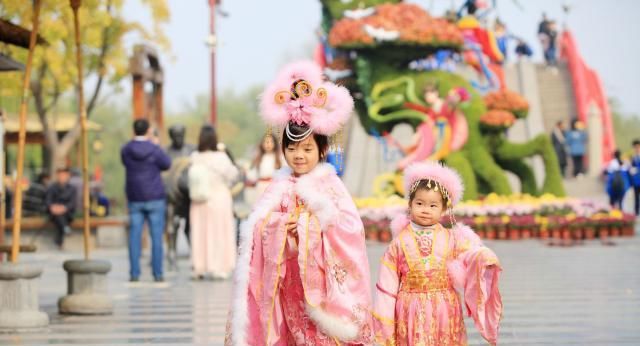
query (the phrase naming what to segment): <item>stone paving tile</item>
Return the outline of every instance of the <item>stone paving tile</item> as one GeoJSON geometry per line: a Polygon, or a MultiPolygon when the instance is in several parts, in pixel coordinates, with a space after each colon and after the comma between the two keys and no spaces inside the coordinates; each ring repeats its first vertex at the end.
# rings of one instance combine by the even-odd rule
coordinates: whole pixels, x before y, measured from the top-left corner
{"type": "MultiPolygon", "coordinates": [[[[493,241],[487,243],[499,256],[504,268],[501,284],[504,306],[504,313],[500,334],[500,345],[640,345],[640,237],[615,239],[616,246],[604,246],[596,241],[573,247],[550,247],[538,240],[510,242],[493,241]]],[[[66,290],[66,275],[62,268],[62,261],[78,257],[82,254],[51,252],[23,256],[21,260],[41,263],[45,268],[40,287],[41,308],[50,315],[51,325],[45,330],[32,333],[12,334],[0,334],[0,345],[222,345],[231,288],[230,283],[217,281],[195,282],[190,280],[188,259],[181,259],[178,272],[167,272],[164,283],[153,283],[149,274],[148,257],[141,259],[144,271],[141,283],[128,283],[126,250],[102,250],[93,254],[93,258],[110,260],[114,268],[109,275],[109,291],[114,300],[114,314],[103,316],[62,316],[57,314],[57,300],[66,290]]],[[[373,279],[377,278],[378,261],[384,250],[381,244],[369,244],[369,256],[373,279]]],[[[486,345],[468,318],[466,324],[470,345],[486,345]]]]}

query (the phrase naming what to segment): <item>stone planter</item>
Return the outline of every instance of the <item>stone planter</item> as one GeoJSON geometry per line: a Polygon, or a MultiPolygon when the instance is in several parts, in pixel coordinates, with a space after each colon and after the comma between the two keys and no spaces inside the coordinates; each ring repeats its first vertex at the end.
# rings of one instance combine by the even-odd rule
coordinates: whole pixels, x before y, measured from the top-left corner
{"type": "Polygon", "coordinates": [[[39,311],[38,280],[42,272],[42,268],[36,265],[25,263],[0,263],[0,332],[9,333],[33,331],[37,331],[47,327],[49,323],[49,319],[46,313],[39,311]]]}
{"type": "Polygon", "coordinates": [[[70,260],[63,263],[63,267],[67,273],[68,289],[67,295],[58,300],[59,313],[64,314],[93,315],[111,314],[113,311],[113,304],[110,297],[107,294],[107,280],[106,275],[111,269],[111,265],[108,261],[90,260],[70,260]]]}

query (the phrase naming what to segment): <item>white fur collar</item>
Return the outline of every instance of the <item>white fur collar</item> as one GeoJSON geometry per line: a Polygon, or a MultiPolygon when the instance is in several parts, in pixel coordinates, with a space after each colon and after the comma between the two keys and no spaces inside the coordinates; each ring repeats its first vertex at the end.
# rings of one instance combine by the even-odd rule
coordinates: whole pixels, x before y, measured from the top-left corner
{"type": "MultiPolygon", "coordinates": [[[[330,174],[336,174],[336,170],[332,165],[328,163],[322,162],[317,165],[312,171],[299,177],[299,179],[309,179],[313,180],[315,179],[324,177],[330,174]]],[[[273,176],[273,181],[278,181],[286,179],[292,176],[293,170],[289,167],[283,167],[275,172],[273,176]]]]}

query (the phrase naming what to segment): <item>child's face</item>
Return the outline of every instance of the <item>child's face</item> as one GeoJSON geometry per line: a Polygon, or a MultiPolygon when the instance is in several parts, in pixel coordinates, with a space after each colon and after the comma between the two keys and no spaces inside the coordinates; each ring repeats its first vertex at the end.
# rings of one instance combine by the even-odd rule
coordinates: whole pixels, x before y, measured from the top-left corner
{"type": "Polygon", "coordinates": [[[634,145],[634,150],[636,154],[640,154],[640,145],[638,144],[636,145],[634,145]]]}
{"type": "Polygon", "coordinates": [[[288,145],[285,150],[285,159],[288,165],[292,168],[294,175],[298,176],[310,172],[319,163],[319,151],[318,146],[311,134],[309,137],[302,141],[298,142],[294,142],[288,145]]]}
{"type": "Polygon", "coordinates": [[[425,90],[424,98],[427,103],[431,105],[432,104],[439,100],[439,94],[437,90],[427,90],[426,92],[425,90]]]}
{"type": "Polygon", "coordinates": [[[411,202],[410,207],[410,215],[411,221],[421,226],[429,226],[438,223],[440,220],[444,210],[443,201],[442,197],[440,193],[432,190],[418,189],[415,194],[414,198],[411,202]]]}
{"type": "Polygon", "coordinates": [[[262,144],[263,150],[267,153],[273,152],[275,148],[275,144],[273,140],[270,136],[266,136],[268,137],[265,137],[262,144]]]}

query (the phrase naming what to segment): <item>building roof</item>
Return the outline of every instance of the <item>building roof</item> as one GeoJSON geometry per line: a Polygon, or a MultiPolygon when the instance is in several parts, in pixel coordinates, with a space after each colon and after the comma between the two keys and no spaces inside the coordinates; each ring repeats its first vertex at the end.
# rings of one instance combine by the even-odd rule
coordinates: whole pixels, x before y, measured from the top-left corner
{"type": "MultiPolygon", "coordinates": [[[[3,42],[25,48],[29,48],[29,43],[31,31],[24,28],[18,25],[14,24],[7,20],[0,18],[0,42],[3,42]]],[[[38,35],[37,38],[37,44],[42,44],[47,45],[48,43],[42,36],[38,35]]]]}

